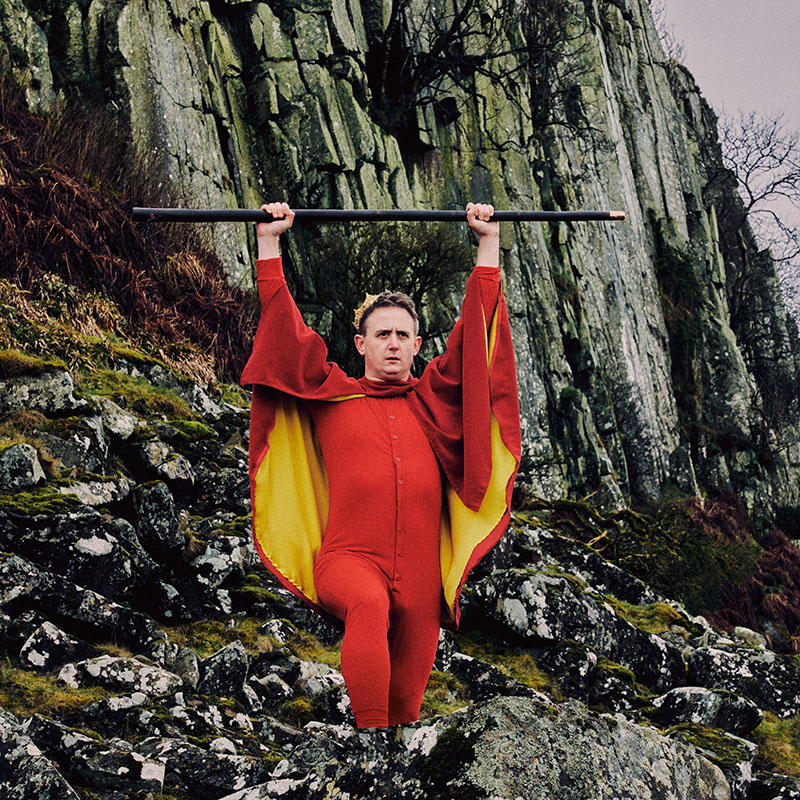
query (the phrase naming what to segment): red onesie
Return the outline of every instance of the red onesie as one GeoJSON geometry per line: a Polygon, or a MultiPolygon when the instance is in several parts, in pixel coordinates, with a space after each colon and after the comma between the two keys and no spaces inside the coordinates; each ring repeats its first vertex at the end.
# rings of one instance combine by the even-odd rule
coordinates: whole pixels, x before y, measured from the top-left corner
{"type": "Polygon", "coordinates": [[[499,269],[476,267],[477,284],[465,299],[465,309],[454,333],[458,345],[431,364],[420,379],[396,385],[350,378],[327,360],[324,342],[304,325],[284,283],[279,259],[257,262],[262,313],[252,355],[241,381],[254,384],[251,429],[251,476],[256,546],[268,567],[301,598],[345,621],[341,666],[359,728],[415,721],[435,655],[444,598],[450,617],[457,617],[457,595],[469,569],[498,540],[507,521],[510,492],[519,455],[519,422],[514,375],[504,304],[498,303],[499,269]],[[499,304],[503,324],[488,337],[485,321],[491,320],[499,304]],[[481,325],[465,326],[468,306],[481,325]],[[478,354],[476,367],[463,364],[467,352],[478,354]],[[464,544],[461,528],[472,531],[464,544]],[[297,526],[287,508],[301,517],[297,526]],[[292,533],[286,526],[303,528],[303,533],[292,533]],[[464,384],[471,386],[467,403],[464,384]]]}

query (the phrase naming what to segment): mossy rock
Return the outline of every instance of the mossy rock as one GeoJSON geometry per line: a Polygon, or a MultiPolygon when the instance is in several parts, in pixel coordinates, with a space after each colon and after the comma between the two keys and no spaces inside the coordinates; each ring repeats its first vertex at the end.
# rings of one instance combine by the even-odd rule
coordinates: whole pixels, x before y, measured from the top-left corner
{"type": "Polygon", "coordinates": [[[5,349],[0,351],[0,380],[22,377],[35,377],[59,369],[67,369],[66,364],[60,360],[50,359],[45,359],[27,354],[17,349],[5,349]]]}
{"type": "Polygon", "coordinates": [[[712,728],[698,723],[682,723],[664,730],[665,735],[682,740],[704,752],[724,770],[733,768],[738,764],[751,761],[751,751],[747,742],[716,728],[712,728]]]}
{"type": "Polygon", "coordinates": [[[53,482],[44,486],[32,489],[13,492],[0,492],[0,510],[11,514],[28,516],[49,515],[71,512],[83,506],[75,494],[65,494],[58,491],[57,487],[53,482]]]}

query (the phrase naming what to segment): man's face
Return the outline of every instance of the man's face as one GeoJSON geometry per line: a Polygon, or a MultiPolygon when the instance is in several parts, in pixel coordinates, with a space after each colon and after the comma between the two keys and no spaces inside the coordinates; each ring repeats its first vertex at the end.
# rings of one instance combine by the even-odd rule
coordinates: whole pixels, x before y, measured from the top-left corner
{"type": "Polygon", "coordinates": [[[358,352],[365,357],[365,377],[371,380],[394,383],[404,381],[408,378],[414,357],[420,348],[421,338],[415,335],[415,327],[413,317],[405,309],[395,306],[384,306],[376,309],[368,317],[365,324],[365,335],[355,335],[355,342],[358,352]]]}

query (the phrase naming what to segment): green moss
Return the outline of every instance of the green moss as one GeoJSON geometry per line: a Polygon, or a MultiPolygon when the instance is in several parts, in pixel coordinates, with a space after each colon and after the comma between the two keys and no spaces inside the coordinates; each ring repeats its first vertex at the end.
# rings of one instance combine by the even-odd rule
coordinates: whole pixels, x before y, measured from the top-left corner
{"type": "Polygon", "coordinates": [[[13,492],[0,492],[0,508],[8,513],[19,514],[30,516],[42,514],[51,514],[66,513],[74,510],[82,505],[74,494],[63,494],[51,483],[41,487],[13,492]]]}
{"type": "Polygon", "coordinates": [[[547,694],[557,700],[563,699],[556,685],[554,678],[541,670],[536,663],[531,652],[506,645],[499,640],[479,631],[470,631],[457,636],[458,648],[461,652],[492,665],[504,674],[540,692],[547,694]]]}
{"type": "Polygon", "coordinates": [[[21,717],[26,717],[36,714],[51,717],[56,717],[81,708],[90,703],[110,696],[107,691],[99,687],[73,688],[51,676],[38,674],[14,667],[8,659],[0,662],[0,707],[21,717]]]}
{"type": "Polygon", "coordinates": [[[600,657],[597,663],[597,671],[600,673],[613,676],[631,686],[635,686],[635,674],[629,669],[617,663],[603,657],[600,657]]]}
{"type": "Polygon", "coordinates": [[[231,598],[237,610],[247,610],[254,604],[258,603],[275,604],[281,604],[284,602],[282,598],[264,587],[249,585],[245,585],[230,590],[231,598]]]}
{"type": "Polygon", "coordinates": [[[263,624],[261,620],[245,617],[234,620],[233,626],[224,621],[214,620],[206,620],[163,629],[170,642],[192,649],[202,658],[206,658],[234,641],[239,640],[249,652],[255,653],[270,652],[274,647],[274,640],[270,636],[260,633],[257,629],[263,624]]]}
{"type": "Polygon", "coordinates": [[[324,718],[325,711],[320,704],[310,698],[301,696],[281,704],[275,711],[275,716],[286,723],[295,727],[301,728],[311,721],[318,720],[324,718]]]}
{"type": "Polygon", "coordinates": [[[800,716],[784,719],[779,718],[771,712],[765,712],[763,720],[753,733],[751,738],[760,747],[754,763],[754,770],[778,773],[800,779],[800,716]]]}
{"type": "Polygon", "coordinates": [[[78,374],[78,386],[85,393],[107,397],[124,406],[130,408],[145,417],[160,416],[178,420],[193,420],[195,416],[187,402],[170,390],[154,386],[144,379],[131,377],[125,373],[109,369],[103,369],[92,372],[82,372],[78,374]]]}
{"type": "Polygon", "coordinates": [[[57,369],[65,369],[66,365],[60,360],[45,359],[27,354],[19,350],[11,348],[0,350],[0,379],[6,379],[25,376],[38,376],[57,369]]]}
{"type": "Polygon", "coordinates": [[[708,754],[709,759],[713,761],[723,768],[733,767],[740,762],[749,760],[749,753],[745,746],[718,729],[695,723],[682,723],[665,730],[665,734],[671,735],[679,732],[681,739],[708,754]]]}
{"type": "Polygon", "coordinates": [[[430,676],[426,687],[420,712],[420,718],[423,719],[451,713],[456,710],[465,706],[468,702],[466,688],[453,674],[433,670],[430,676]]]}
{"type": "Polygon", "coordinates": [[[251,405],[250,393],[246,391],[241,387],[234,384],[220,384],[221,401],[240,408],[249,409],[251,405]]]}
{"type": "Polygon", "coordinates": [[[188,419],[172,419],[170,425],[175,428],[188,439],[193,440],[200,440],[217,437],[215,431],[209,426],[199,421],[188,419]]]}
{"type": "Polygon", "coordinates": [[[286,643],[292,654],[300,659],[325,664],[340,670],[340,658],[341,642],[330,645],[324,644],[311,634],[299,631],[286,643]]]}
{"type": "Polygon", "coordinates": [[[657,635],[666,632],[674,625],[678,625],[698,635],[703,631],[667,603],[660,602],[644,605],[631,604],[611,596],[606,596],[605,599],[621,617],[640,629],[657,635]]]}

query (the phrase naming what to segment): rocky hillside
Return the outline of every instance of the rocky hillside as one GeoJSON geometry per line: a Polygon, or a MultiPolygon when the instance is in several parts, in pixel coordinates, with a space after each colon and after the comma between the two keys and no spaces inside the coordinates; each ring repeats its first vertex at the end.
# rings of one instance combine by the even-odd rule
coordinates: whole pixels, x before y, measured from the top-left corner
{"type": "MultiPolygon", "coordinates": [[[[800,798],[800,528],[800,348],[784,312],[770,256],[758,252],[719,157],[714,117],[686,70],[664,57],[645,0],[553,0],[529,4],[288,0],[248,3],[195,0],[0,0],[0,114],[0,796],[22,799],[465,798],[591,800],[800,798]],[[251,545],[247,476],[248,398],[235,384],[256,317],[242,290],[251,281],[250,231],[223,225],[198,236],[130,224],[123,204],[258,205],[264,195],[287,197],[294,206],[463,206],[466,199],[490,198],[499,208],[623,208],[626,224],[504,226],[503,261],[517,354],[525,454],[510,532],[467,584],[462,629],[443,633],[420,722],[375,735],[354,730],[338,663],[338,631],[296,603],[262,568],[251,545]]],[[[339,324],[331,286],[420,274],[431,356],[456,312],[470,255],[462,233],[308,229],[287,236],[287,270],[304,310],[334,338],[339,324]]]]}
{"type": "MultiPolygon", "coordinates": [[[[190,382],[154,359],[130,352],[104,371],[104,381],[11,350],[0,352],[0,405],[5,437],[0,449],[0,794],[30,800],[159,798],[163,800],[350,797],[423,798],[485,797],[577,800],[635,798],[800,798],[800,663],[768,647],[764,637],[743,626],[725,635],[613,562],[636,568],[631,543],[646,532],[674,544],[678,527],[628,511],[604,518],[588,504],[527,499],[504,541],[467,585],[462,630],[443,633],[420,722],[379,733],[359,733],[354,727],[338,663],[338,631],[298,603],[263,570],[250,541],[246,455],[248,415],[246,396],[229,386],[224,393],[190,382]]],[[[704,561],[747,555],[729,543],[697,552],[704,561]]],[[[679,529],[685,541],[697,533],[688,514],[679,529]]],[[[688,551],[675,552],[690,585],[688,551]]],[[[729,498],[728,517],[738,508],[729,498]]]]}
{"type": "MultiPolygon", "coordinates": [[[[626,224],[505,226],[502,247],[519,368],[526,474],[541,496],[593,497],[604,506],[657,501],[663,492],[724,488],[741,494],[754,516],[772,520],[777,510],[800,504],[798,344],[795,326],[787,321],[772,262],[759,251],[742,218],[733,182],[720,161],[715,118],[687,71],[664,55],[645,0],[550,0],[541,3],[347,0],[272,0],[255,4],[198,0],[86,0],[1,0],[0,61],[24,83],[30,107],[45,111],[61,95],[99,104],[115,118],[171,196],[192,205],[258,207],[265,196],[286,197],[295,207],[462,207],[467,199],[489,199],[499,208],[621,208],[629,214],[626,224]]],[[[320,266],[320,231],[311,227],[292,232],[289,267],[308,307],[329,323],[329,280],[320,266]]],[[[250,230],[221,224],[207,234],[236,286],[251,280],[250,230]]],[[[428,294],[429,317],[457,303],[460,288],[428,294]]]]}

